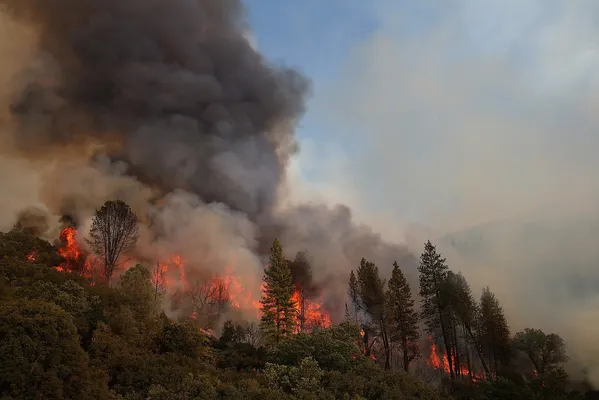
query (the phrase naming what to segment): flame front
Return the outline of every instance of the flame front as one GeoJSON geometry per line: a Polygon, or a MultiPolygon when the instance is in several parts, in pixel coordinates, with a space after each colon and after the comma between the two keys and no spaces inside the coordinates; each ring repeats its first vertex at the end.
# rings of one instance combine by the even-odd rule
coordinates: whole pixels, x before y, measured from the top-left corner
{"type": "Polygon", "coordinates": [[[302,296],[301,291],[296,287],[293,292],[291,300],[293,301],[298,317],[298,323],[297,330],[310,330],[317,327],[322,328],[327,328],[331,326],[331,318],[328,312],[326,312],[323,308],[322,300],[311,300],[302,296]]]}
{"type": "MultiPolygon", "coordinates": [[[[445,352],[442,357],[443,358],[439,358],[436,345],[431,337],[432,344],[431,342],[430,354],[428,360],[428,364],[431,368],[442,371],[448,374],[450,373],[450,360],[445,352]]],[[[470,371],[466,365],[461,365],[459,369],[459,374],[462,376],[470,376],[470,371]]],[[[478,380],[483,378],[483,374],[478,374],[473,372],[472,380],[478,380]]],[[[455,365],[455,355],[451,356],[452,365],[455,365]]]]}
{"type": "Polygon", "coordinates": [[[63,243],[62,247],[57,250],[58,254],[64,258],[64,262],[54,268],[60,271],[66,271],[76,273],[83,276],[90,277],[99,272],[95,258],[81,249],[77,241],[77,229],[73,227],[68,227],[61,230],[60,238],[63,243]]]}
{"type": "MultiPolygon", "coordinates": [[[[218,301],[225,303],[232,309],[240,311],[247,311],[258,318],[261,317],[261,305],[259,296],[260,290],[251,290],[259,287],[264,292],[264,283],[246,274],[240,274],[234,259],[225,269],[224,273],[208,276],[207,286],[213,288],[218,294],[218,301]]],[[[174,254],[156,262],[152,272],[152,284],[174,298],[181,298],[189,294],[198,283],[194,279],[193,270],[186,270],[186,262],[180,254],[174,254]]],[[[62,271],[76,273],[93,279],[101,277],[100,259],[82,249],[77,240],[77,228],[69,227],[62,230],[60,237],[63,244],[58,250],[58,254],[66,260],[53,268],[62,271]]],[[[298,316],[303,315],[304,329],[312,329],[316,327],[326,328],[331,326],[331,317],[324,307],[321,299],[303,299],[299,290],[295,289],[292,296],[298,316]]],[[[136,260],[130,260],[119,269],[120,273],[135,264],[136,260]]],[[[29,261],[33,262],[36,256],[32,252],[28,257],[29,261]]],[[[189,317],[196,318],[198,317],[191,311],[189,317]]]]}

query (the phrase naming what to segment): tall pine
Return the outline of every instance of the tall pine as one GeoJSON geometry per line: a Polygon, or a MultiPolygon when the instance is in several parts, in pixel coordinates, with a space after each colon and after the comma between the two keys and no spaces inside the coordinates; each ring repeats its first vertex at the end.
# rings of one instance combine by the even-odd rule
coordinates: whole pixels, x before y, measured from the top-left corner
{"type": "MultiPolygon", "coordinates": [[[[429,240],[425,245],[423,253],[421,255],[418,270],[420,274],[420,295],[422,299],[422,316],[425,323],[426,331],[430,336],[435,335],[440,327],[446,353],[450,358],[452,348],[450,322],[446,312],[448,307],[444,303],[444,291],[447,280],[447,276],[449,269],[444,258],[436,252],[436,248],[429,240]]],[[[450,361],[449,366],[451,379],[453,380],[455,376],[453,363],[450,361]]]]}
{"type": "Polygon", "coordinates": [[[358,293],[360,308],[371,318],[372,322],[377,325],[382,342],[385,354],[385,369],[390,369],[390,343],[386,310],[386,294],[384,289],[385,281],[380,278],[378,267],[374,263],[367,261],[363,258],[357,272],[358,293]]]}
{"type": "Polygon", "coordinates": [[[276,237],[271,248],[270,262],[268,266],[265,270],[263,290],[263,295],[261,300],[262,308],[261,306],[262,315],[260,325],[267,342],[278,344],[283,337],[292,333],[295,326],[296,311],[292,300],[293,288],[292,274],[287,262],[283,256],[282,248],[276,237]]]}
{"type": "Polygon", "coordinates": [[[472,377],[473,371],[473,366],[474,362],[472,355],[473,351],[475,351],[486,374],[489,371],[482,352],[480,344],[475,334],[479,315],[478,305],[472,294],[470,287],[464,276],[460,273],[454,275],[453,284],[453,288],[452,305],[456,315],[458,324],[461,331],[461,335],[464,341],[465,353],[469,373],[472,377]]]}
{"type": "Polygon", "coordinates": [[[354,270],[351,270],[350,275],[348,286],[348,294],[353,307],[353,312],[356,323],[358,319],[359,301],[359,289],[357,280],[355,275],[354,270]]]}
{"type": "Polygon", "coordinates": [[[480,302],[479,321],[479,341],[486,359],[491,366],[495,375],[504,367],[510,363],[511,354],[510,343],[510,332],[504,312],[493,292],[487,287],[483,291],[480,302]]]}
{"type": "Polygon", "coordinates": [[[418,332],[418,313],[414,311],[414,300],[413,300],[410,287],[404,275],[396,262],[394,261],[392,275],[388,283],[388,293],[387,297],[388,305],[388,311],[390,323],[389,331],[392,340],[398,342],[402,354],[404,370],[408,372],[410,363],[419,357],[419,350],[418,345],[420,336],[418,332]]]}

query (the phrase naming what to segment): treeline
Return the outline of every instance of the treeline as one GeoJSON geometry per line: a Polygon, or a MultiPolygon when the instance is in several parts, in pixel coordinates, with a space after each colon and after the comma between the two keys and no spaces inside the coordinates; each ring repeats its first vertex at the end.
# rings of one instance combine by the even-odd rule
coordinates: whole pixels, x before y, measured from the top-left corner
{"type": "Polygon", "coordinates": [[[110,285],[84,277],[76,273],[58,270],[54,267],[64,261],[50,244],[20,231],[0,233],[0,364],[0,399],[24,399],[188,400],[239,399],[271,400],[288,399],[443,399],[448,397],[414,378],[396,371],[385,371],[361,353],[359,327],[348,322],[311,332],[281,335],[275,344],[265,318],[262,323],[266,338],[255,323],[226,321],[217,336],[209,335],[192,317],[170,318],[157,308],[151,269],[139,264],[130,268],[110,285]]]}
{"type": "Polygon", "coordinates": [[[54,246],[32,235],[26,227],[17,225],[13,230],[0,236],[0,399],[93,399],[124,400],[229,399],[355,399],[581,399],[585,396],[567,389],[568,380],[561,366],[565,358],[563,341],[556,335],[547,335],[537,330],[526,330],[511,337],[499,302],[487,288],[478,303],[474,300],[463,276],[451,272],[432,244],[427,243],[419,266],[422,313],[417,312],[411,290],[397,263],[388,282],[380,276],[378,267],[364,259],[349,278],[349,298],[345,321],[337,325],[302,330],[302,309],[293,298],[294,291],[312,292],[307,255],[300,252],[294,260],[285,260],[280,243],[275,238],[263,280],[260,323],[227,320],[215,336],[204,330],[215,323],[186,314],[168,317],[159,305],[161,292],[155,266],[135,265],[114,279],[124,249],[133,247],[137,238],[137,218],[124,202],[108,202],[95,214],[89,245],[94,251],[100,276],[85,274],[77,266],[72,270],[56,268],[65,261],[54,246]],[[412,366],[420,359],[428,336],[449,354],[447,365],[450,379],[437,389],[419,379],[412,366]],[[517,361],[520,353],[528,355],[536,374],[524,375],[517,361]],[[401,355],[399,364],[392,361],[394,352],[401,355]]]}
{"type": "Polygon", "coordinates": [[[498,299],[488,287],[484,288],[478,302],[474,297],[467,281],[462,274],[452,272],[433,244],[428,240],[421,255],[418,269],[419,281],[420,312],[415,311],[415,303],[410,286],[398,264],[394,263],[392,273],[388,282],[380,276],[379,267],[363,258],[357,271],[352,270],[349,275],[350,314],[354,321],[361,321],[367,327],[370,338],[366,348],[368,352],[378,347],[384,358],[382,364],[386,370],[395,366],[391,363],[393,351],[399,353],[398,366],[408,372],[411,366],[423,361],[447,374],[454,388],[467,381],[499,391],[508,391],[515,398],[576,398],[578,391],[573,389],[563,365],[568,359],[563,339],[557,334],[529,328],[511,335],[506,317],[498,299]],[[436,348],[443,348],[443,360],[436,359],[436,348]],[[430,343],[433,354],[421,353],[428,350],[422,343],[430,343]]]}

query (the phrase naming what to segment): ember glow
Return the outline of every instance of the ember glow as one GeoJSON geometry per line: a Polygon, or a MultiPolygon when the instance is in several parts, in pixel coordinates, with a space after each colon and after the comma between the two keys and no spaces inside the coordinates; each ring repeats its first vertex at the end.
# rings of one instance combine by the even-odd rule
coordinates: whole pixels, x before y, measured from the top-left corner
{"type": "Polygon", "coordinates": [[[31,263],[37,261],[38,255],[37,249],[36,251],[35,248],[32,252],[27,255],[27,261],[31,263]]]}

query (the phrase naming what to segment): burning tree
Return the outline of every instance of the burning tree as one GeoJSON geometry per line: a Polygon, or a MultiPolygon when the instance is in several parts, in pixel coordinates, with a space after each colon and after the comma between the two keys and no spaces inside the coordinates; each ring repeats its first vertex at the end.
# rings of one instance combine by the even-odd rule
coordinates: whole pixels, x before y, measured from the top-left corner
{"type": "Polygon", "coordinates": [[[281,245],[276,238],[271,249],[270,263],[265,270],[263,290],[263,295],[261,301],[260,300],[262,315],[260,324],[266,340],[279,344],[280,339],[286,335],[293,333],[296,313],[294,301],[292,300],[293,290],[293,281],[291,271],[286,260],[284,259],[281,245]]]}
{"type": "Polygon", "coordinates": [[[190,299],[193,310],[192,315],[202,326],[212,329],[215,321],[222,313],[228,300],[228,296],[223,281],[218,279],[196,280],[195,284],[190,287],[187,293],[190,299]]]}
{"type": "MultiPolygon", "coordinates": [[[[450,328],[450,319],[447,313],[447,304],[445,304],[443,294],[444,286],[447,280],[448,267],[445,263],[446,260],[437,253],[434,245],[429,240],[425,245],[424,251],[421,255],[418,270],[420,273],[420,295],[422,299],[422,316],[425,322],[426,330],[429,335],[434,335],[440,327],[447,355],[452,355],[452,348],[450,337],[452,331],[450,328]]],[[[449,364],[449,370],[452,381],[454,378],[454,366],[451,361],[449,364]]]]}
{"type": "Polygon", "coordinates": [[[294,301],[297,314],[297,331],[301,332],[308,331],[318,328],[325,328],[330,326],[331,322],[329,314],[323,308],[321,300],[317,298],[318,292],[318,287],[314,283],[312,277],[312,267],[307,252],[298,252],[294,260],[288,263],[294,284],[294,291],[292,295],[292,300],[294,301]]]}
{"type": "Polygon", "coordinates": [[[384,290],[385,281],[380,278],[378,268],[374,263],[367,261],[363,258],[357,271],[358,304],[359,308],[365,312],[377,326],[382,343],[385,355],[385,369],[390,369],[390,354],[391,348],[386,310],[386,294],[384,290]]]}
{"type": "MultiPolygon", "coordinates": [[[[454,318],[453,324],[454,328],[454,343],[456,355],[460,351],[458,342],[459,336],[458,327],[461,328],[461,337],[463,341],[464,354],[466,358],[467,366],[467,373],[471,378],[475,378],[474,361],[471,355],[473,350],[476,352],[484,370],[485,374],[489,373],[486,361],[479,341],[480,337],[477,335],[479,308],[473,296],[469,285],[464,276],[460,273],[454,274],[449,271],[446,285],[447,297],[451,307],[454,318]]],[[[460,365],[457,370],[460,374],[464,374],[460,365]]]]}
{"type": "Polygon", "coordinates": [[[166,266],[157,261],[156,263],[151,275],[152,275],[151,279],[152,283],[155,307],[158,309],[161,301],[166,292],[167,288],[166,283],[166,266]]]}
{"type": "Polygon", "coordinates": [[[392,276],[388,283],[388,308],[391,326],[390,327],[391,339],[398,341],[403,358],[404,371],[408,372],[410,363],[419,357],[419,349],[418,344],[420,336],[418,332],[418,315],[414,310],[414,301],[412,297],[410,287],[396,261],[393,266],[392,276]]]}
{"type": "Polygon", "coordinates": [[[310,297],[313,291],[311,279],[311,266],[309,261],[305,252],[298,252],[294,260],[289,263],[290,268],[295,288],[293,295],[298,313],[298,317],[299,331],[304,331],[306,320],[306,299],[310,297]]]}
{"type": "Polygon", "coordinates": [[[102,258],[103,262],[103,270],[105,279],[109,284],[119,261],[120,257],[126,252],[133,248],[138,238],[138,221],[137,217],[126,203],[120,200],[114,201],[107,201],[95,214],[90,232],[90,239],[86,239],[86,241],[94,252],[102,258]]]}

